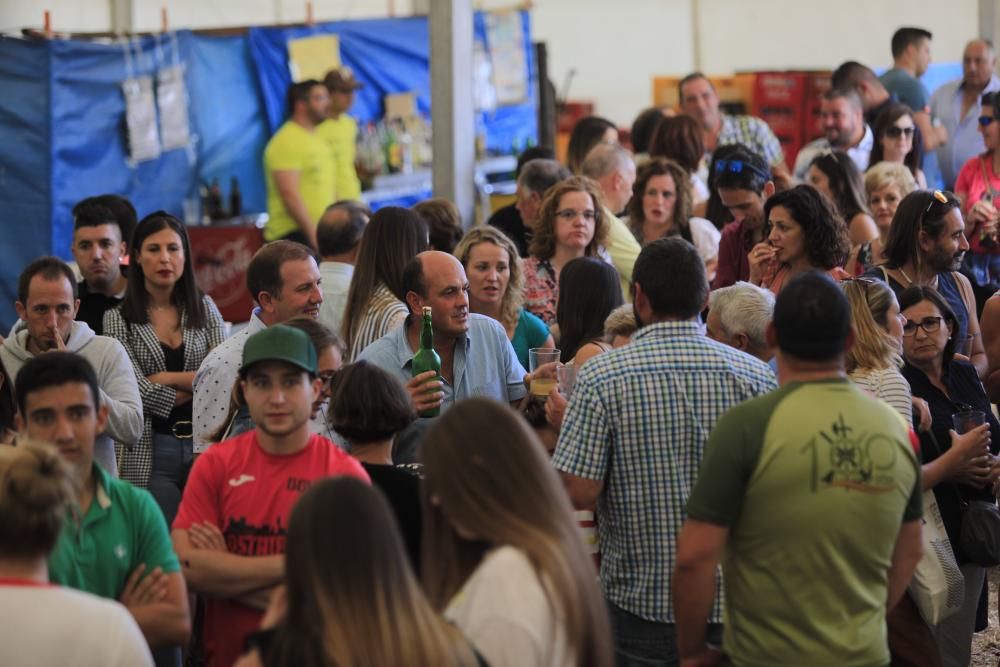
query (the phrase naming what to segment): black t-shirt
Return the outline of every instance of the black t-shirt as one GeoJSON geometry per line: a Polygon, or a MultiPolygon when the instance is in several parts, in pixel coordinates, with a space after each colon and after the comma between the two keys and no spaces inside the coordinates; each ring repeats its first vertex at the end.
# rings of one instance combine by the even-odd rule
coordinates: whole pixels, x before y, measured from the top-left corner
{"type": "Polygon", "coordinates": [[[105,312],[118,306],[124,299],[113,296],[109,297],[99,293],[94,293],[90,291],[85,281],[79,281],[78,286],[78,293],[80,301],[80,307],[75,320],[87,323],[97,335],[103,335],[103,317],[105,312]]]}
{"type": "MultiPolygon", "coordinates": [[[[158,417],[152,417],[153,431],[171,433],[173,425],[179,422],[191,422],[193,418],[193,410],[192,401],[174,406],[170,414],[166,419],[158,417]]],[[[166,371],[171,372],[184,372],[184,357],[185,347],[183,343],[178,348],[172,348],[161,341],[161,348],[164,354],[166,371]]]]}
{"type": "Polygon", "coordinates": [[[420,573],[420,555],[422,522],[420,498],[420,478],[412,469],[390,465],[362,463],[373,484],[385,494],[395,514],[400,531],[412,565],[416,573],[420,573]]]}
{"type": "Polygon", "coordinates": [[[488,220],[488,224],[497,228],[504,233],[515,243],[520,257],[524,258],[528,256],[528,245],[530,238],[530,234],[523,221],[519,212],[513,203],[497,210],[488,220]]]}

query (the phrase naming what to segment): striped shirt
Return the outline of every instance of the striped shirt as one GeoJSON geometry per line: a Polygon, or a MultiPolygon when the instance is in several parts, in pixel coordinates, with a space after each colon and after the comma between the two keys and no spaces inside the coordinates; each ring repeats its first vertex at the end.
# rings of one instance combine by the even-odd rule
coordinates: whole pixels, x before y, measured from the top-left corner
{"type": "Polygon", "coordinates": [[[857,369],[849,374],[850,379],[868,394],[885,402],[898,412],[907,424],[912,424],[912,396],[909,384],[903,376],[899,369],[892,367],[878,370],[866,369],[857,369]]]}
{"type": "Polygon", "coordinates": [[[779,141],[767,123],[760,118],[744,115],[734,115],[722,114],[722,126],[717,141],[717,146],[736,144],[742,144],[765,159],[769,165],[773,166],[784,161],[784,155],[779,141]]]}
{"type": "MultiPolygon", "coordinates": [[[[654,622],[674,623],[669,579],[675,563],[676,542],[684,517],[684,507],[701,466],[703,447],[716,421],[729,407],[777,388],[771,368],[755,358],[703,336],[696,321],[658,323],[640,328],[628,346],[595,357],[582,367],[565,416],[553,463],[557,469],[580,478],[605,481],[597,511],[601,556],[600,576],[605,594],[611,603],[633,614],[654,622]]],[[[710,621],[722,622],[721,589],[717,593],[710,621]]]]}
{"type": "Polygon", "coordinates": [[[394,295],[384,283],[379,282],[372,294],[365,312],[355,327],[353,338],[345,363],[355,360],[366,347],[394,329],[402,325],[409,313],[408,307],[394,295]]]}

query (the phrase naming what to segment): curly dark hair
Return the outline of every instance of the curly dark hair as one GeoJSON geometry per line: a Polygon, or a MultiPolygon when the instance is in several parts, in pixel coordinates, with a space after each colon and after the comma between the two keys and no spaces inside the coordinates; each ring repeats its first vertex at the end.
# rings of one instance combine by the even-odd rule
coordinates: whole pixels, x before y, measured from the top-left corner
{"type": "Polygon", "coordinates": [[[606,217],[604,204],[599,188],[595,182],[585,177],[575,176],[562,181],[547,190],[539,210],[539,221],[530,244],[529,254],[537,259],[546,260],[554,257],[556,245],[556,214],[559,209],[559,203],[563,195],[572,192],[585,192],[590,195],[594,205],[594,236],[585,249],[585,256],[597,256],[600,248],[608,234],[609,224],[606,217]]]}
{"type": "Polygon", "coordinates": [[[652,159],[639,168],[633,187],[633,194],[627,207],[629,225],[634,233],[641,235],[642,226],[645,220],[642,202],[648,182],[652,177],[665,175],[673,178],[676,191],[676,197],[672,217],[672,221],[681,237],[693,244],[689,221],[692,215],[693,205],[689,175],[685,168],[676,161],[661,157],[652,159]]]}
{"type": "Polygon", "coordinates": [[[804,234],[804,248],[811,265],[816,268],[826,270],[843,265],[848,256],[850,245],[846,224],[831,202],[812,186],[800,185],[792,189],[777,193],[766,200],[764,208],[765,219],[769,219],[770,211],[779,206],[786,209],[793,220],[801,226],[804,234]]]}

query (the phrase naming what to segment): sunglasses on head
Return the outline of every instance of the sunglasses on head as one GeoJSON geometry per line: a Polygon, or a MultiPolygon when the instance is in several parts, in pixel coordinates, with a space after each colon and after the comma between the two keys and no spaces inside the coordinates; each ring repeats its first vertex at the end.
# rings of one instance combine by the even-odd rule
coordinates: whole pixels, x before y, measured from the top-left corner
{"type": "Polygon", "coordinates": [[[901,136],[912,137],[916,129],[912,127],[906,127],[904,128],[896,126],[891,126],[885,129],[885,133],[887,137],[894,139],[900,138],[901,136]]]}
{"type": "Polygon", "coordinates": [[[770,180],[770,175],[761,173],[761,171],[752,165],[741,160],[718,160],[715,164],[714,170],[717,175],[726,172],[736,174],[741,173],[746,170],[767,180],[770,180]]]}

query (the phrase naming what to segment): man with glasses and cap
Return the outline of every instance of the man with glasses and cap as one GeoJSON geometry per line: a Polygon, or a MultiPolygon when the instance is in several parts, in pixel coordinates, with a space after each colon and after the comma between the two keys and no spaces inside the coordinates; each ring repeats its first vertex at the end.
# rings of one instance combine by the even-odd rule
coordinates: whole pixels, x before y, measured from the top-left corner
{"type": "Polygon", "coordinates": [[[208,667],[232,665],[239,656],[245,636],[258,628],[271,591],[283,579],[284,552],[289,516],[294,503],[313,481],[329,476],[348,475],[369,481],[361,465],[326,438],[309,432],[311,409],[321,390],[315,347],[306,332],[278,323],[252,335],[246,340],[239,372],[240,387],[256,428],[213,446],[195,461],[171,534],[186,579],[192,590],[207,596],[202,646],[208,667]]]}
{"type": "Polygon", "coordinates": [[[354,78],[351,68],[341,67],[327,72],[323,82],[329,93],[328,118],[317,126],[316,130],[318,135],[327,142],[332,152],[336,171],[336,188],[330,202],[344,200],[359,200],[361,191],[360,183],[355,166],[356,140],[358,129],[357,122],[347,113],[353,105],[356,91],[364,86],[354,78]]]}
{"type": "Polygon", "coordinates": [[[723,228],[719,245],[718,262],[712,289],[726,287],[749,278],[749,267],[748,254],[755,245],[765,239],[764,203],[775,191],[775,185],[771,178],[768,166],[764,159],[743,146],[736,146],[727,153],[724,159],[717,159],[713,165],[715,184],[721,201],[735,219],[723,228]]]}

